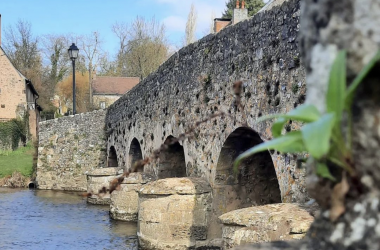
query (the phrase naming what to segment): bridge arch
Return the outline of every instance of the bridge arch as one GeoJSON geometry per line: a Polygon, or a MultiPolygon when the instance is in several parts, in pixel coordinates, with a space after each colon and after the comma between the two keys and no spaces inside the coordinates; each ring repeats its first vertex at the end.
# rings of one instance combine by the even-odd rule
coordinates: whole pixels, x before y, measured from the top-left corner
{"type": "MultiPolygon", "coordinates": [[[[281,195],[278,181],[272,159],[269,151],[256,154],[243,161],[239,168],[237,175],[234,174],[233,167],[234,160],[242,153],[248,149],[263,142],[258,133],[247,127],[239,127],[230,134],[225,141],[221,149],[217,163],[213,191],[213,216],[216,218],[225,213],[234,210],[252,206],[262,205],[276,203],[281,203],[281,195]]],[[[221,225],[214,223],[214,232],[221,235],[221,225]]]]}
{"type": "MultiPolygon", "coordinates": [[[[143,158],[141,147],[139,142],[136,138],[132,138],[134,139],[131,141],[129,152],[128,154],[129,158],[129,161],[128,168],[131,169],[137,161],[142,160],[143,158]]],[[[143,169],[137,169],[138,172],[142,172],[145,170],[143,169]]]]}
{"type": "Polygon", "coordinates": [[[175,177],[186,177],[186,166],[184,150],[183,146],[178,142],[176,138],[170,135],[166,139],[164,143],[167,147],[166,151],[162,149],[159,155],[159,160],[157,166],[157,175],[158,179],[170,178],[175,177]]]}
{"type": "Polygon", "coordinates": [[[118,167],[118,163],[116,150],[114,146],[111,146],[109,150],[108,156],[107,159],[107,167],[118,167]]]}

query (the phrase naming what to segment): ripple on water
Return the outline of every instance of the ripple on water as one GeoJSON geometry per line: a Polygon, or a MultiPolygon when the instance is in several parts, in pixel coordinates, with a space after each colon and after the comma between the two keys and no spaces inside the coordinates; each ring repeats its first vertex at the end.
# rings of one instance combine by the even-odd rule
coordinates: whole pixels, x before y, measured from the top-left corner
{"type": "Polygon", "coordinates": [[[84,199],[74,192],[62,192],[47,190],[35,190],[13,189],[0,188],[0,249],[50,249],[118,249],[133,250],[137,249],[136,224],[110,220],[109,215],[109,206],[98,206],[88,205],[84,199]]]}

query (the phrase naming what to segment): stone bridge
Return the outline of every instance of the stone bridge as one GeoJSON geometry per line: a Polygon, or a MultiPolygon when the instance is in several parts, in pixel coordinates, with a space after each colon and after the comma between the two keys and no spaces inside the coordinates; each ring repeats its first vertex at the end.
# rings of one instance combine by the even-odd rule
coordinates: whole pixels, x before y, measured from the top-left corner
{"type": "MultiPolygon", "coordinates": [[[[232,210],[257,205],[285,202],[305,202],[308,198],[305,188],[305,172],[296,168],[297,155],[266,152],[252,156],[243,163],[237,176],[232,171],[233,160],[241,153],[263,141],[271,139],[271,121],[256,124],[257,117],[275,113],[285,113],[304,102],[306,89],[305,82],[305,69],[301,66],[297,38],[299,32],[300,0],[290,0],[280,5],[260,12],[250,19],[228,27],[216,34],[211,34],[175,53],[154,73],[150,75],[133,89],[108,108],[106,115],[101,111],[40,123],[39,153],[37,171],[37,184],[39,188],[48,189],[86,190],[86,173],[98,167],[118,167],[130,170],[135,161],[148,157],[163,144],[170,144],[169,149],[159,152],[159,159],[145,166],[143,171],[151,173],[157,178],[180,177],[201,177],[210,183],[213,193],[213,214],[217,216],[232,210]],[[189,137],[173,144],[173,140],[191,129],[197,121],[210,119],[197,127],[189,137]],[[234,94],[232,86],[235,81],[243,81],[243,86],[240,101],[234,94]],[[221,111],[227,115],[208,119],[221,111]]],[[[299,128],[298,124],[290,122],[286,126],[287,131],[299,128]]]]}
{"type": "MultiPolygon", "coordinates": [[[[304,172],[296,168],[296,155],[267,152],[255,155],[244,162],[237,178],[233,174],[232,165],[235,158],[242,152],[263,141],[271,139],[271,122],[255,123],[261,115],[287,112],[303,102],[305,98],[305,69],[300,65],[299,46],[297,39],[299,28],[300,4],[298,0],[291,0],[269,10],[259,13],[250,19],[224,29],[217,34],[212,34],[182,49],[173,55],[154,73],[149,76],[110,107],[106,115],[107,161],[109,166],[117,166],[130,169],[135,161],[152,155],[156,149],[189,130],[197,121],[205,119],[219,112],[225,112],[227,116],[214,118],[199,126],[189,138],[171,145],[168,150],[160,151],[159,160],[145,166],[144,171],[152,173],[158,178],[191,176],[206,178],[213,188],[215,207],[223,212],[248,206],[282,202],[304,202],[307,198],[304,182],[304,172]],[[243,81],[243,91],[241,97],[242,108],[238,108],[232,86],[235,81],[243,81]]],[[[288,123],[285,130],[297,129],[298,124],[288,123]]]]}

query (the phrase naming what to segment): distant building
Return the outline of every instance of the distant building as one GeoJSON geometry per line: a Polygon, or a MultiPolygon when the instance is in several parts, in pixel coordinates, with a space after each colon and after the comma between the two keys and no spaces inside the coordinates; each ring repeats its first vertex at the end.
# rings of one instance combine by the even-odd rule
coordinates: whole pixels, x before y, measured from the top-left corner
{"type": "MultiPolygon", "coordinates": [[[[12,63],[1,46],[1,32],[0,35],[0,122],[8,121],[15,118],[24,118],[27,113],[29,116],[29,132],[35,140],[37,138],[38,124],[40,120],[40,111],[42,111],[41,107],[36,103],[39,96],[31,81],[18,71],[12,63]]],[[[0,25],[1,23],[1,14],[0,16],[0,25]]],[[[0,27],[0,33],[1,31],[1,25],[0,27]]]]}
{"type": "Polygon", "coordinates": [[[140,80],[139,77],[119,77],[101,76],[97,76],[94,74],[92,82],[93,103],[94,107],[100,109],[104,109],[108,107],[126,93],[139,83],[140,80]]]}
{"type": "Polygon", "coordinates": [[[242,1],[241,4],[241,9],[240,6],[240,2],[237,0],[236,3],[236,7],[233,12],[233,16],[232,19],[226,18],[215,18],[214,21],[214,33],[218,33],[221,30],[227,26],[235,24],[248,18],[248,9],[245,8],[245,1],[242,1]]]}

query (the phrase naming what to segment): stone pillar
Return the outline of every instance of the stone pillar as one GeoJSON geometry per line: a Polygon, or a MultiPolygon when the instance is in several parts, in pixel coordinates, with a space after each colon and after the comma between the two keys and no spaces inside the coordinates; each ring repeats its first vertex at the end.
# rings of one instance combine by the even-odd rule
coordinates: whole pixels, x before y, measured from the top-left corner
{"type": "Polygon", "coordinates": [[[103,188],[104,186],[107,190],[109,187],[110,182],[117,177],[119,168],[102,168],[96,169],[91,172],[87,174],[87,192],[93,194],[92,196],[87,198],[87,202],[93,204],[99,205],[103,205],[110,204],[111,200],[110,199],[110,194],[108,193],[104,194],[99,194],[99,190],[103,188]]]}
{"type": "Polygon", "coordinates": [[[223,245],[224,249],[229,249],[236,246],[248,243],[254,243],[284,240],[289,240],[300,239],[304,237],[314,219],[307,211],[296,204],[283,203],[281,204],[276,204],[253,207],[246,208],[232,211],[221,216],[219,218],[223,225],[223,245]]]}
{"type": "Polygon", "coordinates": [[[126,221],[137,221],[138,215],[138,203],[139,201],[138,192],[143,186],[143,185],[153,180],[153,176],[146,173],[132,173],[126,178],[125,178],[121,185],[121,189],[113,191],[111,195],[110,212],[110,216],[112,219],[126,221]]]}
{"type": "Polygon", "coordinates": [[[211,208],[211,188],[207,181],[199,178],[167,178],[146,184],[139,192],[139,200],[138,235],[141,249],[188,249],[207,239],[207,229],[209,221],[209,215],[211,208]]]}

